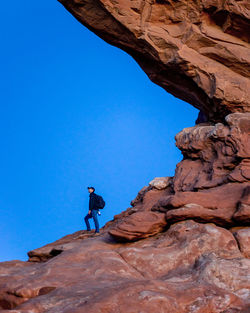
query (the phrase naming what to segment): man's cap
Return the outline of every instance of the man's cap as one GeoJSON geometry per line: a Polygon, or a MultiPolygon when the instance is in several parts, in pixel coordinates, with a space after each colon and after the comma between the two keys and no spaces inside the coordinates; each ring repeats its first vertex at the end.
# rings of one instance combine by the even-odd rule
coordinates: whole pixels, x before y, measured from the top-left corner
{"type": "Polygon", "coordinates": [[[86,188],[89,189],[93,189],[95,192],[95,188],[93,186],[89,186],[89,187],[86,188]]]}

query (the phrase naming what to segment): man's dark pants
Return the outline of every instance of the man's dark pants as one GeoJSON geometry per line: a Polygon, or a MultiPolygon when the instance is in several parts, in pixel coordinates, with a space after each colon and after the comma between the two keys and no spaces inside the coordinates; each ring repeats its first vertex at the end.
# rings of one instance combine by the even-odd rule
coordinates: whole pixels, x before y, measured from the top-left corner
{"type": "Polygon", "coordinates": [[[97,232],[99,233],[99,227],[98,216],[97,218],[98,214],[98,210],[92,210],[91,213],[86,215],[84,219],[87,227],[87,231],[90,231],[91,230],[89,220],[91,218],[95,219],[94,220],[96,231],[97,232]]]}

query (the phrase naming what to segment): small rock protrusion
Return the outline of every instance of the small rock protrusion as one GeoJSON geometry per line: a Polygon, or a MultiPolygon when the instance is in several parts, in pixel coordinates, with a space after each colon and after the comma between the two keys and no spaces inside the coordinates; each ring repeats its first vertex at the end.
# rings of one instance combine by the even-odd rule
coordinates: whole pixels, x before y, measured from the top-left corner
{"type": "Polygon", "coordinates": [[[172,177],[157,177],[155,178],[151,181],[149,183],[150,186],[159,190],[165,189],[171,185],[172,181],[172,177]]]}

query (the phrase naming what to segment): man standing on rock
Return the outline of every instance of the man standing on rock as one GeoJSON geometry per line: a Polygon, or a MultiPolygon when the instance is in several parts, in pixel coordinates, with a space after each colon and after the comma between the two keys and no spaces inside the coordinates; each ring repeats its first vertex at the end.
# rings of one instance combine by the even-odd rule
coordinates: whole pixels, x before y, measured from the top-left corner
{"type": "Polygon", "coordinates": [[[94,220],[95,228],[95,233],[99,233],[99,229],[98,214],[100,214],[97,204],[98,204],[98,200],[97,197],[98,197],[95,193],[95,188],[93,187],[87,187],[89,194],[89,209],[88,213],[85,217],[84,219],[87,227],[87,231],[91,231],[89,220],[91,218],[95,219],[94,220]]]}

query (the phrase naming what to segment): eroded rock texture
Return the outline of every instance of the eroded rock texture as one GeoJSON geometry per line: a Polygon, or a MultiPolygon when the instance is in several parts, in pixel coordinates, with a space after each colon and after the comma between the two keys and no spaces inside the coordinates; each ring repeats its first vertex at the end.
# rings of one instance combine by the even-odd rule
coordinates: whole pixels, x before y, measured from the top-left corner
{"type": "MultiPolygon", "coordinates": [[[[217,312],[249,312],[250,290],[248,274],[250,276],[250,260],[244,256],[232,232],[213,224],[201,224],[190,220],[180,222],[173,225],[167,230],[149,238],[131,243],[116,243],[108,234],[107,229],[103,229],[100,236],[88,235],[83,231],[64,238],[46,247],[33,251],[32,255],[37,257],[36,261],[43,258],[43,262],[23,262],[17,261],[5,262],[0,265],[0,300],[1,312],[31,313],[81,313],[86,312],[91,313],[103,312],[108,313],[127,312],[136,313],[143,312],[147,313],[158,312],[171,313],[176,312],[200,312],[204,313],[217,312]],[[51,258],[50,252],[59,249],[61,253],[51,258]]],[[[244,232],[246,228],[233,231],[244,237],[240,232],[244,232]]]]}
{"type": "Polygon", "coordinates": [[[106,41],[125,50],[136,60],[152,81],[161,86],[174,95],[190,103],[196,107],[203,110],[211,121],[221,121],[228,113],[250,111],[249,92],[250,86],[248,77],[250,60],[249,47],[250,31],[250,9],[248,0],[239,1],[233,0],[182,0],[178,1],[172,0],[59,0],[78,20],[106,41]]]}
{"type": "Polygon", "coordinates": [[[152,80],[170,92],[204,111],[207,117],[206,122],[185,129],[176,135],[176,143],[183,155],[183,160],[177,165],[175,177],[156,177],[141,189],[129,208],[107,223],[99,236],[84,231],[80,231],[40,248],[29,252],[29,262],[15,261],[0,263],[0,311],[20,313],[160,313],[250,313],[250,156],[249,74],[249,3],[245,1],[128,0],[59,0],[77,19],[107,41],[125,50],[133,56],[152,80]]]}
{"type": "Polygon", "coordinates": [[[159,227],[164,227],[162,214],[165,213],[165,227],[170,223],[188,219],[193,219],[199,222],[212,222],[228,228],[233,226],[250,224],[250,162],[249,158],[250,152],[250,113],[235,113],[226,117],[225,125],[221,123],[213,125],[202,124],[182,130],[176,137],[176,143],[185,158],[177,165],[175,176],[167,179],[159,178],[152,181],[148,187],[144,187],[132,203],[134,214],[127,217],[120,218],[120,222],[109,233],[120,240],[134,240],[146,237],[160,231],[159,227]],[[152,212],[158,214],[152,217],[152,212]],[[160,191],[159,186],[164,186],[160,191]],[[168,184],[164,184],[167,180],[168,184]],[[145,221],[147,219],[147,227],[145,221]]]}
{"type": "Polygon", "coordinates": [[[177,144],[184,154],[184,160],[178,164],[175,177],[157,177],[140,190],[136,198],[130,202],[132,206],[104,226],[99,237],[85,231],[80,231],[38,249],[29,252],[29,262],[12,261],[0,263],[0,312],[31,313],[128,313],[150,313],[155,312],[174,313],[250,313],[250,254],[249,199],[250,193],[247,144],[249,131],[248,114],[236,113],[227,117],[225,124],[208,125],[204,124],[185,129],[176,136],[177,144]]]}

